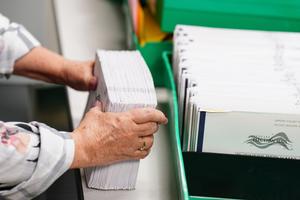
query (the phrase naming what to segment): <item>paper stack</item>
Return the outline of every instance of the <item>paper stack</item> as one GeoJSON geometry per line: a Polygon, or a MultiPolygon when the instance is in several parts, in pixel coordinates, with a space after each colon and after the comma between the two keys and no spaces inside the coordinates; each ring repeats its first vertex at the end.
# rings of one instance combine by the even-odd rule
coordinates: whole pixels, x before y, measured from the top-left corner
{"type": "MultiPolygon", "coordinates": [[[[90,93],[87,105],[87,110],[93,106],[97,100],[101,102],[103,107],[104,112],[123,112],[134,108],[151,107],[155,108],[157,104],[155,89],[151,74],[144,60],[138,51],[110,51],[98,50],[96,54],[96,60],[94,73],[98,78],[98,85],[96,91],[90,93]]],[[[85,173],[88,187],[106,190],[115,190],[124,189],[129,190],[134,189],[137,178],[138,169],[139,165],[139,161],[126,161],[106,166],[89,168],[85,169],[85,173]]]]}
{"type": "Polygon", "coordinates": [[[263,31],[240,30],[200,27],[178,25],[174,33],[173,63],[175,80],[177,84],[179,102],[180,130],[182,135],[184,151],[207,152],[291,158],[300,159],[300,33],[271,32],[263,31]]]}

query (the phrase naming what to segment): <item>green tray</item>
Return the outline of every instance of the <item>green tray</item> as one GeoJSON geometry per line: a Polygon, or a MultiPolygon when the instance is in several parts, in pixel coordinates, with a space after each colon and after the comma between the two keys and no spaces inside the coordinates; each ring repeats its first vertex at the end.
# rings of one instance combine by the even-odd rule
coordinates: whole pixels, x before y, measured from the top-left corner
{"type": "Polygon", "coordinates": [[[162,30],[168,32],[173,32],[174,28],[177,24],[182,24],[197,25],[213,27],[248,29],[287,31],[300,31],[300,0],[157,0],[157,17],[160,22],[162,30]]]}
{"type": "Polygon", "coordinates": [[[198,200],[227,199],[268,199],[273,200],[277,199],[288,200],[290,199],[295,200],[300,199],[300,193],[299,189],[300,181],[300,160],[294,160],[234,155],[206,153],[182,152],[181,145],[178,122],[178,106],[175,85],[170,60],[172,54],[164,51],[162,67],[163,71],[161,77],[164,81],[164,87],[168,89],[170,100],[168,112],[166,113],[169,119],[169,126],[172,152],[174,165],[177,170],[176,176],[178,191],[181,200],[198,200]]]}

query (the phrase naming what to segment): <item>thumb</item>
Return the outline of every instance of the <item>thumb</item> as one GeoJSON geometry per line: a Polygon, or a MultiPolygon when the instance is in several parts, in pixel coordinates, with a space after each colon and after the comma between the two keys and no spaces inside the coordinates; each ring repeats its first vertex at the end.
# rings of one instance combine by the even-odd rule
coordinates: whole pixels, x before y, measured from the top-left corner
{"type": "Polygon", "coordinates": [[[97,78],[98,77],[92,76],[89,80],[88,84],[88,88],[91,92],[92,91],[96,90],[97,86],[97,81],[98,83],[97,78]]]}
{"type": "Polygon", "coordinates": [[[102,113],[104,111],[103,107],[103,103],[101,101],[97,100],[96,101],[94,105],[98,108],[99,108],[99,109],[102,113]]]}
{"type": "Polygon", "coordinates": [[[97,86],[97,78],[94,73],[95,63],[94,61],[86,61],[82,64],[85,66],[84,70],[85,68],[84,75],[85,73],[84,77],[85,76],[84,80],[85,84],[87,90],[93,91],[96,90],[97,86]]]}

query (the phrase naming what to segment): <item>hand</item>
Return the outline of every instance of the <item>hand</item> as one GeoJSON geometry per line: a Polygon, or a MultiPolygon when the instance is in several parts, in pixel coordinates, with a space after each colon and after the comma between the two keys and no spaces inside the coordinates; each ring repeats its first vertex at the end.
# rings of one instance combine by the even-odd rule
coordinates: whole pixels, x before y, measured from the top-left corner
{"type": "Polygon", "coordinates": [[[97,86],[97,80],[95,76],[93,76],[94,61],[81,61],[65,60],[64,63],[63,67],[64,71],[64,84],[65,84],[77,90],[83,90],[81,91],[91,90],[95,90],[97,86]]]}
{"type": "Polygon", "coordinates": [[[75,142],[75,156],[71,168],[77,168],[94,166],[99,165],[105,165],[124,160],[136,160],[144,158],[148,155],[153,144],[153,135],[158,129],[158,124],[167,124],[167,119],[163,113],[155,109],[148,108],[136,109],[126,112],[119,113],[101,112],[100,108],[96,106],[87,113],[77,129],[71,134],[75,142]]]}

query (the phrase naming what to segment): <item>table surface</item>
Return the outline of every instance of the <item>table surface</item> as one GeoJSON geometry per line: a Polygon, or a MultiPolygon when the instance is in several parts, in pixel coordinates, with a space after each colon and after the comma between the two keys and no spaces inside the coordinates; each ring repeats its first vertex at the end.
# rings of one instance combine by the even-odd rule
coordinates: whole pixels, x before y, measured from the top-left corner
{"type": "MultiPolygon", "coordinates": [[[[110,0],[54,0],[55,10],[62,53],[66,58],[83,60],[88,59],[94,59],[95,50],[99,48],[106,49],[125,49],[126,40],[124,16],[120,5],[110,0]]],[[[155,141],[150,155],[140,163],[139,172],[137,182],[136,189],[132,191],[103,191],[86,188],[84,176],[82,173],[82,183],[85,200],[112,199],[131,199],[129,200],[140,199],[146,200],[149,199],[160,199],[164,200],[171,199],[178,199],[176,185],[174,167],[172,164],[169,137],[169,132],[166,127],[161,127],[155,137],[155,141]]],[[[68,88],[68,93],[73,125],[77,126],[82,116],[87,99],[87,92],[78,92],[68,88]]],[[[158,98],[160,103],[167,98],[165,90],[158,90],[158,98]]]]}

